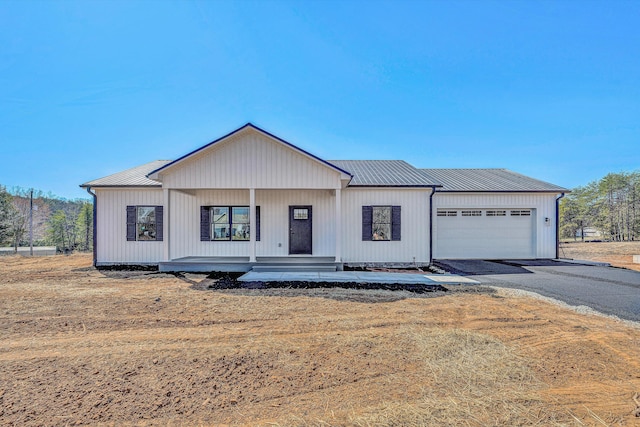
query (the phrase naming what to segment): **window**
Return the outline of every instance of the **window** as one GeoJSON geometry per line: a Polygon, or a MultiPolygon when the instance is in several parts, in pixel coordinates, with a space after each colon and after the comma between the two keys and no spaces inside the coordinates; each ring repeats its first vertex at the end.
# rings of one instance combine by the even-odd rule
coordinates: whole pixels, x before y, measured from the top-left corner
{"type": "Polygon", "coordinates": [[[374,206],[372,213],[372,240],[391,240],[391,216],[392,210],[391,206],[374,206]]]}
{"type": "Polygon", "coordinates": [[[506,211],[504,210],[487,210],[486,212],[486,216],[491,217],[495,217],[506,216],[506,211]]]}
{"type": "Polygon", "coordinates": [[[462,216],[482,216],[482,211],[480,210],[464,210],[460,212],[462,216]]]}
{"type": "Polygon", "coordinates": [[[213,240],[218,241],[246,241],[250,240],[249,207],[211,207],[211,223],[213,240]]]}
{"type": "Polygon", "coordinates": [[[401,240],[401,206],[362,206],[362,241],[397,241],[401,240]]]}
{"type": "Polygon", "coordinates": [[[511,216],[531,216],[531,210],[511,210],[510,213],[511,216]]]}
{"type": "Polygon", "coordinates": [[[293,217],[294,220],[307,220],[308,218],[308,209],[304,208],[294,208],[293,217]]]}
{"type": "Polygon", "coordinates": [[[213,240],[229,240],[231,235],[229,209],[229,207],[212,207],[211,210],[211,214],[212,232],[213,240]]]}
{"type": "Polygon", "coordinates": [[[445,216],[453,217],[457,216],[457,211],[455,210],[440,210],[440,208],[437,212],[437,216],[442,217],[447,217],[445,216]]]}
{"type": "Polygon", "coordinates": [[[163,241],[163,206],[127,206],[126,211],[127,233],[127,241],[163,241]]]}
{"type": "MultiPolygon", "coordinates": [[[[201,206],[201,241],[250,241],[250,208],[246,206],[201,206]]],[[[260,241],[260,213],[259,206],[256,206],[256,241],[260,241]]]]}
{"type": "Polygon", "coordinates": [[[231,226],[231,240],[241,240],[248,241],[250,238],[249,211],[249,207],[232,207],[231,210],[232,211],[231,218],[232,219],[231,226]]]}
{"type": "Polygon", "coordinates": [[[143,206],[138,206],[137,209],[136,232],[137,240],[156,240],[156,226],[155,207],[143,206]]]}

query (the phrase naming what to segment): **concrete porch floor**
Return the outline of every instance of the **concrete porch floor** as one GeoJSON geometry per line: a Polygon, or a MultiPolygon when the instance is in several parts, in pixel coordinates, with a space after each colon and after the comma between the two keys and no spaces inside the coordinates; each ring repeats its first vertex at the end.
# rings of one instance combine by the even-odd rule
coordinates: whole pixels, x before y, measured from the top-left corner
{"type": "Polygon", "coordinates": [[[255,262],[250,262],[249,257],[241,256],[189,256],[159,263],[159,271],[164,272],[173,272],[177,271],[190,272],[210,272],[214,271],[231,272],[247,272],[253,269],[261,271],[292,271],[294,270],[303,272],[310,271],[334,271],[342,269],[342,263],[335,263],[334,257],[316,256],[257,256],[255,262]]]}
{"type": "Polygon", "coordinates": [[[451,285],[460,284],[477,284],[481,282],[461,276],[453,275],[400,273],[380,272],[346,271],[324,272],[259,272],[251,271],[238,278],[239,281],[248,282],[284,282],[288,281],[317,282],[358,283],[405,284],[420,284],[431,285],[438,284],[443,285],[447,284],[451,285]]]}

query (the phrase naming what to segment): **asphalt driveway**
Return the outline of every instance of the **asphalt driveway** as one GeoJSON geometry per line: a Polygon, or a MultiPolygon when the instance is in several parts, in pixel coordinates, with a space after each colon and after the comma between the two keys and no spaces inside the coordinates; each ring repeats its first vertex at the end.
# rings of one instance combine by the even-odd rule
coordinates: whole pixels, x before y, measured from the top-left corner
{"type": "Polygon", "coordinates": [[[559,300],[574,306],[585,305],[603,313],[614,315],[629,320],[640,321],[640,272],[611,267],[605,267],[561,262],[550,260],[515,261],[449,260],[436,262],[449,272],[467,276],[488,285],[526,290],[559,300]]]}

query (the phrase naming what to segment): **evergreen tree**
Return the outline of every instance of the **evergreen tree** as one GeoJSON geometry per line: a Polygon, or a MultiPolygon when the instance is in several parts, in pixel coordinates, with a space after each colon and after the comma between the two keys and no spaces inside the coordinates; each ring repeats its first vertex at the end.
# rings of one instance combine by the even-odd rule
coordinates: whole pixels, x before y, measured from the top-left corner
{"type": "Polygon", "coordinates": [[[83,203],[76,221],[76,225],[79,244],[82,250],[88,251],[93,246],[93,204],[86,202],[83,203]]]}
{"type": "Polygon", "coordinates": [[[13,197],[7,192],[5,187],[0,185],[0,246],[3,245],[11,244],[11,237],[12,233],[11,228],[11,219],[14,214],[13,197]]]}

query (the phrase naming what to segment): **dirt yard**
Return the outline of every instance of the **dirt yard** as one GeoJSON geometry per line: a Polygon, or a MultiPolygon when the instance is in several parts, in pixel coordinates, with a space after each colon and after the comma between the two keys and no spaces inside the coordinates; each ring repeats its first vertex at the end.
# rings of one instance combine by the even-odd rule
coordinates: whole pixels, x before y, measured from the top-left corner
{"type": "Polygon", "coordinates": [[[97,271],[90,266],[90,256],[74,255],[37,258],[0,257],[0,425],[16,426],[117,425],[164,426],[253,425],[458,426],[640,425],[635,415],[634,393],[640,390],[640,330],[638,325],[594,315],[582,314],[541,300],[483,288],[463,287],[446,293],[418,294],[402,291],[326,289],[208,290],[211,280],[197,274],[180,277],[158,273],[97,271]]]}
{"type": "Polygon", "coordinates": [[[640,264],[633,263],[633,255],[640,255],[640,241],[638,242],[574,242],[562,243],[560,247],[560,257],[567,258],[607,262],[614,266],[640,271],[640,264]]]}

